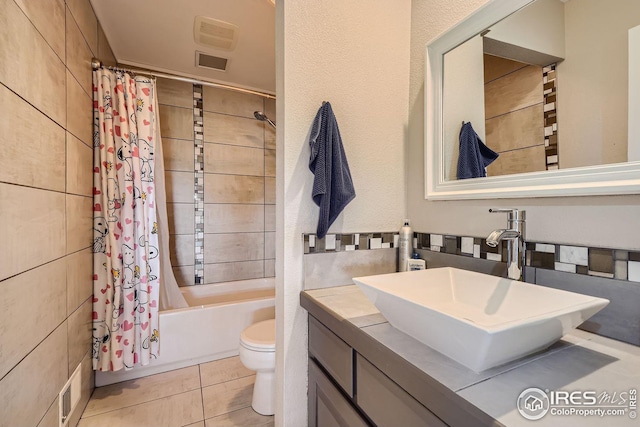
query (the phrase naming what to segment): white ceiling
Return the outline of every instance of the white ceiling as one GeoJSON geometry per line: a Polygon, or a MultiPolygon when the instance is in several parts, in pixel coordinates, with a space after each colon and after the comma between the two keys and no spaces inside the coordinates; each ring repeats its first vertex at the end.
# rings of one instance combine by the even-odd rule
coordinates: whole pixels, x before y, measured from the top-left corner
{"type": "Polygon", "coordinates": [[[131,67],[141,67],[267,92],[275,94],[275,6],[268,0],[90,0],[118,62],[131,67]],[[231,23],[239,27],[239,35],[236,47],[231,52],[195,44],[193,33],[194,18],[199,15],[231,23]],[[225,72],[195,66],[195,51],[229,59],[225,72]]]}

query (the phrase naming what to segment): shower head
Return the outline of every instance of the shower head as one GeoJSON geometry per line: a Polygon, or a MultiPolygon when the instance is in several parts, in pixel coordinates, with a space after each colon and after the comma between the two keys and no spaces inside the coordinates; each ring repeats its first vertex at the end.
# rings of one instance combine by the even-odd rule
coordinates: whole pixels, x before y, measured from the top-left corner
{"type": "Polygon", "coordinates": [[[256,111],[254,112],[254,116],[257,120],[264,121],[265,121],[271,125],[274,129],[276,128],[276,124],[271,120],[261,111],[256,111]]]}

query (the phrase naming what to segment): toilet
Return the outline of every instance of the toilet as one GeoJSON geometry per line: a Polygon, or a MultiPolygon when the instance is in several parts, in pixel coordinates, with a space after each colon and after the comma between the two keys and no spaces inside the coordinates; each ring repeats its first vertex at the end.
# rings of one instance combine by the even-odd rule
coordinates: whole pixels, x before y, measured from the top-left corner
{"type": "Polygon", "coordinates": [[[241,361],[246,368],[257,372],[253,392],[252,403],[252,408],[261,415],[273,415],[275,403],[275,319],[270,319],[256,323],[246,328],[241,334],[240,339],[239,356],[241,361]]]}

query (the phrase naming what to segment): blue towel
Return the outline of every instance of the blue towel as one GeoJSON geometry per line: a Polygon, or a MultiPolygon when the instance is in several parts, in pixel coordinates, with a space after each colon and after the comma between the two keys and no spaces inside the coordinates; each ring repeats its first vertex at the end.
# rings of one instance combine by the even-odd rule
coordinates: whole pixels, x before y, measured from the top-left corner
{"type": "Polygon", "coordinates": [[[309,141],[311,151],[309,165],[310,170],[315,175],[314,179],[312,197],[315,203],[319,206],[320,210],[317,232],[318,238],[324,238],[329,228],[347,204],[355,198],[355,192],[347,160],[345,154],[337,122],[329,102],[324,102],[318,111],[313,124],[309,141]]]}
{"type": "Polygon", "coordinates": [[[457,171],[457,179],[463,179],[481,177],[486,177],[486,167],[498,158],[499,154],[490,149],[482,142],[473,128],[470,122],[466,122],[462,126],[459,137],[459,155],[457,171]]]}

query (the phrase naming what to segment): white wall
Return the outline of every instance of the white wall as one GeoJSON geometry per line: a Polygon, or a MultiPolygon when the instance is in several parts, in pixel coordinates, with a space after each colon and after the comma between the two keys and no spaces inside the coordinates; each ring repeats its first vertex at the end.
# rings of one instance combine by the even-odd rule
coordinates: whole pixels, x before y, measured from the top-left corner
{"type": "Polygon", "coordinates": [[[393,6],[382,0],[324,0],[312,2],[277,2],[276,32],[277,70],[277,248],[276,252],[277,384],[276,424],[299,427],[307,424],[307,329],[306,312],[299,307],[299,294],[303,287],[303,247],[302,234],[316,232],[318,209],[311,199],[313,177],[308,168],[309,151],[308,137],[315,114],[324,100],[331,102],[339,124],[357,195],[331,228],[330,232],[384,231],[399,229],[405,210],[405,156],[409,74],[410,0],[394,1],[393,6]]]}
{"type": "Polygon", "coordinates": [[[444,176],[452,180],[457,180],[457,166],[459,154],[459,138],[462,122],[471,122],[475,131],[482,141],[486,141],[485,134],[484,67],[483,41],[479,34],[445,55],[443,74],[444,86],[443,93],[448,94],[443,101],[443,136],[444,140],[445,172],[444,176]]]}
{"type": "Polygon", "coordinates": [[[614,196],[475,201],[425,201],[424,196],[423,148],[424,140],[424,53],[427,42],[486,2],[482,0],[452,0],[445,2],[437,0],[425,0],[412,2],[411,49],[411,76],[409,102],[409,124],[407,198],[407,216],[411,218],[414,231],[447,233],[476,236],[486,236],[492,229],[505,227],[506,220],[503,215],[489,214],[488,209],[492,207],[519,207],[527,210],[527,236],[529,240],[640,250],[640,228],[637,224],[640,217],[640,196],[614,196]]]}

